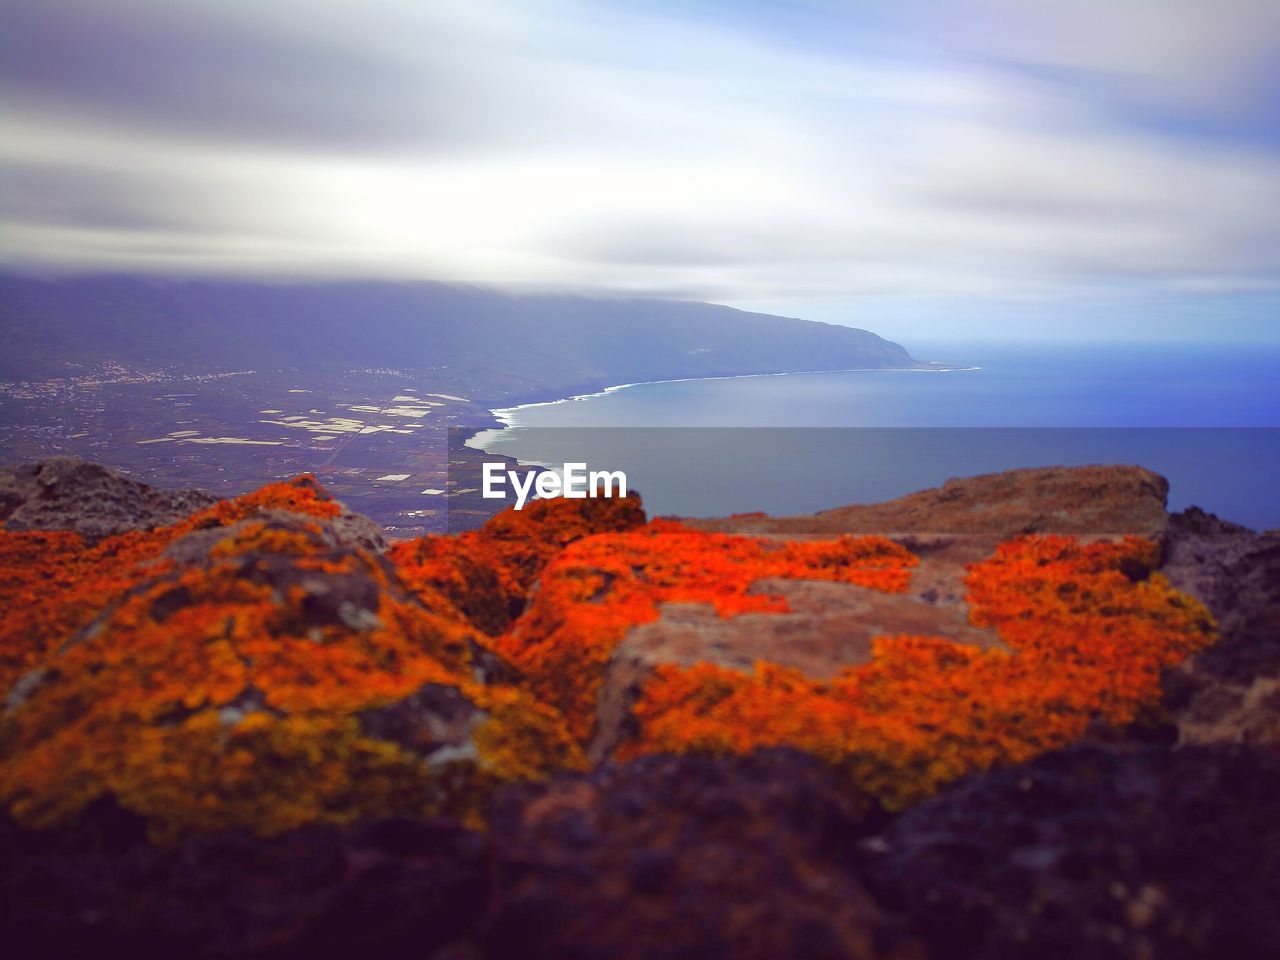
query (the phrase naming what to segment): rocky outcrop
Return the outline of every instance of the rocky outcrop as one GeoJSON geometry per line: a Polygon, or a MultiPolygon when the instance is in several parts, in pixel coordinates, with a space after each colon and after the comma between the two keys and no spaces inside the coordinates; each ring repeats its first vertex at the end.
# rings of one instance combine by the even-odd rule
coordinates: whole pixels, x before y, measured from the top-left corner
{"type": "Polygon", "coordinates": [[[525,675],[528,689],[560,710],[592,761],[662,752],[746,753],[766,747],[794,746],[823,757],[889,806],[901,807],[972,771],[1020,761],[1080,738],[1096,715],[1114,723],[1130,723],[1152,709],[1159,698],[1158,673],[1214,639],[1208,612],[1152,573],[1159,556],[1154,542],[1130,538],[1087,543],[1061,536],[1012,538],[979,562],[961,566],[951,544],[916,537],[911,544],[934,557],[920,588],[910,583],[927,565],[899,543],[875,537],[827,539],[730,536],[658,521],[643,530],[590,537],[568,547],[546,567],[527,611],[496,644],[525,675]]]}
{"type": "Polygon", "coordinates": [[[914,589],[904,594],[887,593],[847,583],[775,578],[758,580],[751,590],[755,594],[780,598],[785,610],[721,617],[710,603],[660,603],[657,618],[629,629],[610,655],[597,699],[597,728],[588,753],[594,759],[604,759],[635,732],[632,712],[636,699],[656,670],[663,667],[692,668],[699,664],[711,664],[750,675],[758,663],[775,664],[820,681],[831,681],[847,671],[873,662],[875,638],[896,635],[938,636],[979,649],[1005,649],[995,630],[970,624],[966,604],[941,604],[922,599],[914,589]]]}
{"type": "MultiPolygon", "coordinates": [[[[576,736],[598,753],[616,738],[606,701],[618,702],[618,690],[643,681],[648,668],[663,663],[688,665],[725,659],[749,670],[758,658],[799,656],[801,644],[790,644],[803,631],[810,649],[820,643],[823,626],[796,618],[773,625],[767,619],[790,614],[789,600],[766,585],[787,582],[793,595],[807,586],[813,607],[822,605],[821,587],[861,587],[857,600],[835,590],[847,613],[852,603],[867,610],[874,595],[902,593],[917,559],[901,546],[877,537],[791,542],[693,532],[676,523],[658,521],[642,529],[588,538],[569,546],[546,567],[526,613],[497,641],[497,648],[527,675],[528,686],[563,712],[576,736]],[[734,623],[724,629],[684,629],[691,617],[704,624],[722,620],[734,623]],[[739,644],[740,650],[728,650],[722,640],[739,644]]],[[[845,653],[856,658],[858,637],[851,637],[845,653]]],[[[824,659],[835,668],[839,651],[828,649],[824,659]]]]}
{"type": "Polygon", "coordinates": [[[42,530],[63,530],[74,531],[92,540],[136,530],[146,530],[172,524],[218,501],[213,495],[197,491],[164,491],[139,482],[107,467],[72,458],[55,457],[20,465],[0,468],[0,527],[13,531],[42,530]]]}
{"type": "Polygon", "coordinates": [[[502,793],[492,807],[484,835],[440,819],[375,820],[344,827],[320,823],[263,838],[239,831],[213,831],[162,846],[146,842],[145,822],[109,803],[98,803],[70,828],[56,833],[26,831],[0,818],[0,930],[10,948],[25,947],[45,958],[100,955],[293,958],[342,957],[495,960],[582,957],[858,958],[915,958],[922,955],[909,934],[870,897],[848,863],[859,842],[884,824],[882,816],[815,759],[793,751],[771,751],[747,758],[652,758],[502,793]]]}
{"type": "Polygon", "coordinates": [[[1024,765],[980,774],[905,813],[884,834],[862,845],[860,872],[881,904],[906,922],[935,958],[1076,956],[1130,958],[1271,957],[1280,938],[1275,902],[1280,895],[1280,714],[1280,546],[1274,534],[1257,534],[1194,509],[1170,517],[1162,542],[1161,574],[1208,606],[1218,620],[1220,641],[1163,673],[1167,728],[1096,729],[1090,742],[1045,755],[1024,765]],[[1168,732],[1172,744],[1143,742],[1168,732]]]}
{"type": "Polygon", "coordinates": [[[475,627],[492,636],[505,632],[524,611],[526,601],[547,564],[573,542],[598,534],[627,532],[644,526],[646,519],[640,498],[634,494],[623,498],[571,500],[558,498],[534,501],[520,511],[507,510],[491,518],[482,528],[452,537],[426,537],[396,544],[389,555],[410,588],[444,595],[475,627]]]}
{"type": "Polygon", "coordinates": [[[0,623],[5,709],[0,721],[0,801],[18,821],[32,828],[61,828],[102,798],[144,818],[157,842],[229,827],[270,835],[312,822],[343,822],[357,817],[453,815],[474,820],[493,786],[582,764],[559,716],[512,683],[516,676],[444,594],[425,589],[410,590],[357,526],[342,524],[343,510],[309,476],[213,506],[145,536],[108,537],[88,548],[74,534],[8,533],[3,542],[23,590],[21,607],[0,623]]]}
{"type": "Polygon", "coordinates": [[[1277,624],[1280,554],[1276,541],[1193,511],[1165,520],[1161,478],[1130,468],[1030,471],[958,482],[889,504],[792,519],[730,518],[725,533],[645,518],[639,501],[542,501],[466,534],[385,545],[308,476],[228,501],[190,504],[90,466],[8,470],[9,488],[54,493],[9,501],[0,540],[0,849],[0,942],[33,956],[343,957],[502,960],[509,957],[1261,957],[1280,937],[1272,907],[1280,884],[1277,624]],[[894,537],[815,534],[804,523],[854,530],[884,522],[894,537]],[[88,491],[111,487],[108,512],[73,489],[82,469],[88,491]],[[950,527],[974,532],[927,532],[932,509],[950,527]],[[1113,534],[1162,531],[1161,541],[1113,534]]]}
{"type": "MultiPolygon", "coordinates": [[[[168,491],[144,484],[108,467],[69,457],[55,457],[20,465],[0,468],[0,528],[12,531],[72,531],[92,542],[132,531],[148,531],[172,525],[220,502],[216,496],[197,490],[168,491]]],[[[338,503],[336,512],[328,519],[331,532],[346,545],[374,551],[386,550],[387,542],[378,524],[338,503]]]]}
{"type": "Polygon", "coordinates": [[[965,582],[967,567],[989,555],[993,545],[983,538],[911,536],[898,541],[916,563],[900,593],[850,583],[806,578],[802,570],[795,579],[771,578],[756,580],[749,593],[778,599],[785,608],[724,618],[710,603],[660,603],[657,618],[629,628],[612,652],[597,699],[597,732],[588,755],[597,760],[608,756],[636,731],[632,708],[654,671],[666,667],[686,669],[706,663],[751,675],[758,663],[775,664],[816,680],[832,680],[845,672],[872,663],[877,637],[910,636],[940,637],[978,649],[1008,649],[993,628],[972,623],[965,582]]]}
{"type": "Polygon", "coordinates": [[[1168,707],[1183,744],[1234,743],[1280,748],[1280,532],[1258,534],[1194,509],[1172,516],[1163,539],[1163,572],[1178,586],[1203,601],[1218,619],[1220,639],[1215,645],[1165,675],[1164,682],[1168,707]]]}
{"type": "Polygon", "coordinates": [[[61,831],[31,832],[0,816],[0,931],[9,955],[51,958],[128,957],[147,960],[176,957],[308,960],[357,956],[364,958],[434,958],[461,938],[473,939],[484,912],[488,894],[483,838],[451,821],[435,819],[376,820],[348,826],[314,824],[265,839],[241,830],[197,834],[173,845],[147,843],[144,820],[109,803],[98,803],[73,825],[61,831]]]}
{"type": "Polygon", "coordinates": [[[934,957],[994,958],[1258,958],[1272,957],[1280,937],[1280,916],[1273,907],[1280,892],[1280,767],[1271,755],[1218,749],[1088,745],[1050,754],[1021,767],[981,775],[904,814],[886,833],[862,845],[859,869],[880,903],[901,917],[934,957]]]}
{"type": "Polygon", "coordinates": [[[780,517],[748,516],[689,521],[689,525],[699,529],[744,533],[921,533],[930,534],[947,533],[1005,537],[1028,533],[1101,534],[1127,533],[1153,536],[1164,529],[1168,484],[1162,476],[1136,466],[1089,466],[1023,469],[988,475],[948,480],[942,487],[926,490],[881,504],[840,507],[808,516],[780,517]]]}
{"type": "Polygon", "coordinates": [[[910,938],[891,923],[844,864],[856,845],[877,824],[866,801],[840,785],[820,763],[792,751],[767,751],[748,758],[655,757],[502,795],[491,818],[491,838],[497,891],[484,931],[482,956],[496,960],[515,957],[707,958],[859,958],[920,956],[910,938]]]}
{"type": "Polygon", "coordinates": [[[347,826],[316,824],[264,838],[237,831],[204,832],[161,847],[146,841],[142,820],[100,803],[67,830],[32,832],[0,820],[0,928],[7,944],[49,957],[97,955],[300,958],[349,956],[462,960],[567,957],[1041,958],[1270,958],[1280,929],[1273,906],[1280,879],[1280,767],[1264,753],[1235,749],[1088,744],[1049,754],[1021,767],[981,774],[893,820],[814,758],[784,749],[739,758],[655,757],[508,789],[496,796],[483,834],[437,819],[367,821],[347,826]]]}

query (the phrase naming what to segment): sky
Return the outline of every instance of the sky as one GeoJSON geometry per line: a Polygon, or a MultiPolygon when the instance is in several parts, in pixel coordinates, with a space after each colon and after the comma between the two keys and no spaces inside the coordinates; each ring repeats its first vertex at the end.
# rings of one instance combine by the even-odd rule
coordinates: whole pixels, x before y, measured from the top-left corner
{"type": "Polygon", "coordinates": [[[45,272],[123,271],[172,275],[428,279],[613,294],[686,297],[865,327],[904,338],[972,334],[1037,338],[1280,338],[1280,0],[796,0],[773,3],[689,0],[0,0],[0,264],[45,272]]]}

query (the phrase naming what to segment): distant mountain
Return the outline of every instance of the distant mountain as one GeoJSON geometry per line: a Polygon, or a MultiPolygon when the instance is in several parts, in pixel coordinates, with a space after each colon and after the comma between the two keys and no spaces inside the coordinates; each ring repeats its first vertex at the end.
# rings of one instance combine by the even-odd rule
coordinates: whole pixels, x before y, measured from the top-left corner
{"type": "Polygon", "coordinates": [[[755,373],[862,368],[913,368],[921,365],[901,346],[861,329],[747,312],[700,302],[594,298],[560,295],[515,295],[487,289],[432,283],[360,282],[264,283],[213,280],[179,281],[113,276],[52,280],[0,275],[0,379],[31,379],[66,375],[69,363],[96,364],[105,360],[206,370],[296,368],[316,371],[366,366],[425,371],[443,366],[476,382],[478,395],[506,399],[633,381],[755,373]]]}

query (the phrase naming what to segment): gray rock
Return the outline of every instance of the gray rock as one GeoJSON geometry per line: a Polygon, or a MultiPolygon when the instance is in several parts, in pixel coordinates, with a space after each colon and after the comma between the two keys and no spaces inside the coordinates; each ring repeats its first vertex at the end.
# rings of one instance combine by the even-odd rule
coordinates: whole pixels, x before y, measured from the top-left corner
{"type": "Polygon", "coordinates": [[[1260,746],[1280,746],[1280,534],[1274,532],[1258,534],[1194,508],[1172,517],[1162,542],[1164,559],[1162,571],[1175,585],[1203,602],[1218,620],[1220,641],[1164,675],[1164,685],[1169,708],[1182,744],[1235,742],[1260,746]]]}
{"type": "Polygon", "coordinates": [[[73,458],[57,457],[0,469],[0,525],[11,531],[38,531],[71,530],[93,540],[134,530],[144,530],[172,524],[217,502],[217,497],[201,491],[166,491],[144,484],[110,468],[73,458]]]}
{"type": "Polygon", "coordinates": [[[1127,746],[1084,744],[1045,755],[1031,763],[974,776],[907,812],[872,843],[860,844],[858,868],[879,903],[891,905],[927,946],[929,957],[979,960],[1101,958],[1112,960],[1273,957],[1280,938],[1280,916],[1275,909],[1280,883],[1280,766],[1263,752],[1230,747],[1127,746]]]}

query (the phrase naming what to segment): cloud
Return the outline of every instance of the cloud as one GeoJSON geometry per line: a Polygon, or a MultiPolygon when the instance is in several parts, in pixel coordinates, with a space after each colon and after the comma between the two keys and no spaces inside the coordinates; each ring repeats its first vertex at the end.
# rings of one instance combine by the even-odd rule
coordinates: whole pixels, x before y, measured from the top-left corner
{"type": "Polygon", "coordinates": [[[1225,124],[1252,120],[1265,123],[1275,132],[1275,85],[1280,76],[1280,7],[1271,0],[1126,0],[1042,0],[1034,5],[1013,0],[975,0],[953,6],[938,21],[956,48],[1010,64],[1062,71],[1101,101],[1118,108],[1144,105],[1163,116],[1215,116],[1225,124]]]}
{"type": "Polygon", "coordinates": [[[9,12],[0,69],[8,93],[0,152],[0,252],[9,263],[84,269],[427,278],[677,294],[731,300],[885,295],[1069,297],[1108,288],[1274,290],[1280,266],[1280,130],[1274,130],[1274,80],[1280,68],[1276,5],[1258,0],[1132,0],[903,2],[875,15],[836,3],[678,8],[598,2],[276,0],[271,5],[235,0],[48,0],[9,12]]]}

